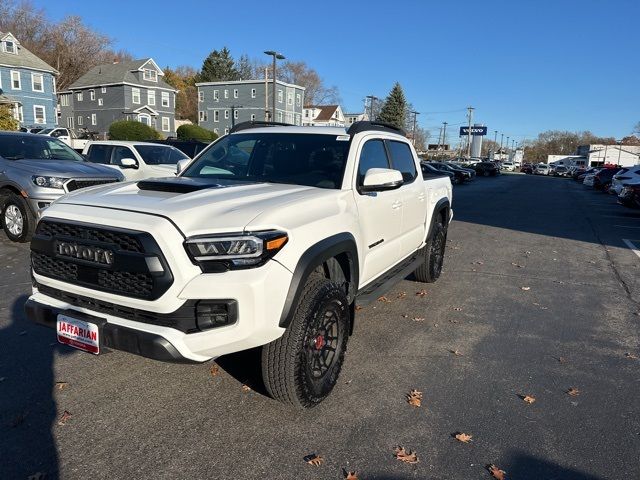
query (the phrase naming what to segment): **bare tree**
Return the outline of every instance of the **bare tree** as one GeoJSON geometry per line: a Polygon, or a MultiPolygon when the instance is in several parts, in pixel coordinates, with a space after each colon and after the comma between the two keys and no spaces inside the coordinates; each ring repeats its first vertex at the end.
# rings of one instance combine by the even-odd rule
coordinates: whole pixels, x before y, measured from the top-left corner
{"type": "Polygon", "coordinates": [[[278,78],[286,82],[305,87],[305,105],[318,105],[339,104],[341,100],[336,86],[327,87],[322,79],[316,70],[310,67],[303,61],[298,62],[288,61],[281,65],[277,71],[278,78]]]}

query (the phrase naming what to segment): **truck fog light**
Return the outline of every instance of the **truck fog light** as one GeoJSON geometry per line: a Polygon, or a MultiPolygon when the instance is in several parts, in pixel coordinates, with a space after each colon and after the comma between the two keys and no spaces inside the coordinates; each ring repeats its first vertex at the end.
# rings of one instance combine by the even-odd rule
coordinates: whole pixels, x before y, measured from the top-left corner
{"type": "Polygon", "coordinates": [[[237,302],[234,300],[206,300],[198,302],[196,309],[196,322],[199,330],[206,330],[233,324],[237,318],[237,302]]]}
{"type": "Polygon", "coordinates": [[[146,263],[150,273],[163,273],[164,269],[158,257],[154,256],[150,256],[145,258],[146,263]]]}

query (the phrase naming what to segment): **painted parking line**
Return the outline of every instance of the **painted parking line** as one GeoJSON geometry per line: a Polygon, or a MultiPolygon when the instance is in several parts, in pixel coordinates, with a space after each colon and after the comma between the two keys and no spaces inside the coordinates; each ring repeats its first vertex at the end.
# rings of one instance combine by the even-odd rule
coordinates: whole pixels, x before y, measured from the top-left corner
{"type": "Polygon", "coordinates": [[[614,227],[627,228],[636,229],[640,229],[640,226],[636,226],[620,225],[611,225],[614,227]]]}
{"type": "MultiPolygon", "coordinates": [[[[639,247],[630,240],[626,239],[622,239],[625,244],[640,258],[640,251],[639,247]]],[[[638,242],[639,245],[640,243],[640,242],[636,241],[638,242]]]]}

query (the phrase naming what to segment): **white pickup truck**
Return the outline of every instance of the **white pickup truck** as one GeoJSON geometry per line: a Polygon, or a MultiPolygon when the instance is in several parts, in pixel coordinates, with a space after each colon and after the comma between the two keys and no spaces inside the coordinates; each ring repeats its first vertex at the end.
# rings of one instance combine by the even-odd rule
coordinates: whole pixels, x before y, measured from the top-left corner
{"type": "Polygon", "coordinates": [[[264,383],[272,397],[299,407],[312,407],[322,401],[336,384],[355,319],[355,306],[377,299],[396,282],[413,272],[418,282],[435,282],[442,270],[448,224],[452,216],[452,187],[448,176],[423,178],[418,156],[402,131],[380,123],[356,122],[348,129],[333,127],[300,127],[250,122],[238,125],[192,160],[179,163],[179,176],[92,188],[66,195],[44,211],[31,243],[34,292],[25,305],[28,318],[56,329],[58,341],[95,354],[117,349],[160,360],[179,362],[200,362],[261,345],[264,383]]]}
{"type": "Polygon", "coordinates": [[[73,149],[79,152],[82,152],[87,143],[91,140],[87,139],[82,139],[78,138],[74,131],[70,129],[62,127],[55,128],[49,128],[42,130],[37,133],[39,135],[44,135],[53,137],[58,139],[70,146],[73,149]]]}

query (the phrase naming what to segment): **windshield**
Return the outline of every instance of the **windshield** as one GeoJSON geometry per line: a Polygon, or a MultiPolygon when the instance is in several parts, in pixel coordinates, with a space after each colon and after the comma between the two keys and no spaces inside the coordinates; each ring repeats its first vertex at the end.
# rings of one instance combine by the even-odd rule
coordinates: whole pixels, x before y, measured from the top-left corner
{"type": "Polygon", "coordinates": [[[350,144],[348,136],[344,135],[289,133],[244,133],[225,136],[205,150],[183,173],[182,177],[225,179],[312,186],[321,188],[340,189],[350,144]]]}
{"type": "Polygon", "coordinates": [[[179,150],[171,146],[163,145],[135,145],[135,148],[143,159],[147,165],[159,165],[166,164],[175,165],[180,160],[185,159],[189,159],[189,157],[179,150]]]}
{"type": "Polygon", "coordinates": [[[9,135],[0,135],[0,156],[10,160],[30,159],[41,160],[60,160],[85,161],[82,157],[72,149],[61,141],[51,137],[45,136],[9,135]]]}

